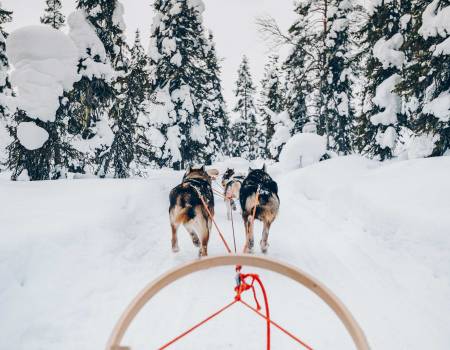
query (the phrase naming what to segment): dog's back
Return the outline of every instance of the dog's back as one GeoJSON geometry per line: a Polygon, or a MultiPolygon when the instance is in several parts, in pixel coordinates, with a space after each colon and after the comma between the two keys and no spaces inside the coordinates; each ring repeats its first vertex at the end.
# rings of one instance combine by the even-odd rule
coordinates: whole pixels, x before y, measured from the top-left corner
{"type": "Polygon", "coordinates": [[[242,208],[246,215],[251,215],[255,206],[257,204],[255,218],[261,220],[260,216],[264,214],[266,215],[270,213],[275,220],[279,208],[280,202],[278,194],[278,184],[263,170],[257,169],[255,170],[251,170],[243,182],[240,191],[240,203],[242,208]],[[256,203],[256,194],[259,189],[258,203],[256,203]]]}

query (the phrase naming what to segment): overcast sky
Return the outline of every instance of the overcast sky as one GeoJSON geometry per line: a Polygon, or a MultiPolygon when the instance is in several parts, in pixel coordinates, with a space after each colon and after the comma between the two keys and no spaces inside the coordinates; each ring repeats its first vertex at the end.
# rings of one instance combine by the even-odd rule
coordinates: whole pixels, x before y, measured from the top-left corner
{"type": "MultiPolygon", "coordinates": [[[[261,80],[265,63],[269,54],[267,44],[260,38],[254,20],[259,16],[270,15],[277,19],[283,29],[287,29],[295,19],[293,0],[204,0],[206,7],[204,15],[204,23],[207,28],[212,30],[215,36],[218,55],[223,59],[223,69],[222,76],[225,95],[230,111],[234,104],[234,97],[233,92],[237,69],[244,54],[249,57],[251,71],[256,85],[261,80]]],[[[125,7],[125,19],[127,26],[127,37],[131,43],[134,38],[134,32],[138,27],[142,33],[143,43],[147,49],[150,26],[153,17],[152,0],[121,0],[125,7]]],[[[22,26],[39,23],[39,18],[43,13],[46,0],[1,0],[3,7],[14,11],[13,22],[5,27],[8,32],[22,26]]],[[[75,9],[75,0],[62,0],[64,14],[68,14],[75,9]]]]}

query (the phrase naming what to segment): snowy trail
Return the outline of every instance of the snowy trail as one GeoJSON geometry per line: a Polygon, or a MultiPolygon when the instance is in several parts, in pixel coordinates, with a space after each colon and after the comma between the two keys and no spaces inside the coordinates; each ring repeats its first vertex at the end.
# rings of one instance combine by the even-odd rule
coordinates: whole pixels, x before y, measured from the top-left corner
{"type": "MultiPolygon", "coordinates": [[[[31,183],[12,183],[0,180],[1,203],[0,220],[4,229],[0,237],[0,319],[1,349],[102,349],[118,317],[135,295],[150,281],[170,268],[197,258],[197,251],[182,228],[179,233],[181,252],[171,253],[167,212],[168,192],[181,178],[181,173],[156,171],[146,180],[90,180],[31,183]]],[[[450,288],[448,278],[438,278],[407,245],[399,246],[395,240],[372,232],[355,218],[347,219],[323,202],[308,198],[297,184],[297,173],[278,176],[282,209],[270,235],[269,255],[297,266],[314,276],[333,290],[346,304],[364,329],[373,349],[448,349],[450,342],[448,331],[449,313],[443,311],[449,304],[450,288]]],[[[234,271],[228,267],[196,274],[181,280],[166,289],[147,305],[126,337],[126,343],[134,349],[155,348],[230,301],[233,295],[234,271]]],[[[353,349],[352,344],[343,327],[329,309],[311,293],[283,277],[264,271],[259,271],[269,291],[272,318],[318,349],[353,349]]],[[[264,345],[264,321],[237,305],[171,348],[176,349],[227,349],[234,348],[261,349],[264,345]]],[[[216,198],[216,217],[229,242],[232,246],[231,230],[222,200],[216,198]]],[[[273,349],[298,349],[297,344],[273,329],[273,349]]],[[[223,254],[225,250],[215,230],[210,240],[209,255],[223,254]]],[[[243,223],[236,219],[237,247],[243,246],[243,223]]],[[[260,240],[261,225],[256,225],[255,242],[260,240]]]]}

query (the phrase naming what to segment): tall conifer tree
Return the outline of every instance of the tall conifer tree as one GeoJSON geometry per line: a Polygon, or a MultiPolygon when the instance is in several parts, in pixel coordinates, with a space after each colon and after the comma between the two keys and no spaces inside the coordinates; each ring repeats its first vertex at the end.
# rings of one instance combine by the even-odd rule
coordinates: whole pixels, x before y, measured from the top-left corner
{"type": "Polygon", "coordinates": [[[61,11],[62,7],[60,0],[46,0],[46,5],[45,12],[44,16],[40,18],[41,23],[46,24],[51,26],[55,29],[59,29],[65,25],[65,18],[61,11]]]}
{"type": "Polygon", "coordinates": [[[264,76],[261,82],[261,93],[259,103],[259,109],[262,120],[262,124],[264,139],[264,144],[262,150],[262,156],[266,158],[274,158],[270,150],[270,144],[275,131],[275,125],[274,116],[282,112],[284,108],[284,91],[279,64],[279,58],[276,54],[269,58],[269,62],[266,64],[265,69],[264,76]]]}
{"type": "Polygon", "coordinates": [[[202,14],[204,10],[204,5],[202,1],[194,1],[156,0],[154,4],[155,14],[150,41],[149,57],[151,61],[153,80],[153,122],[151,132],[152,150],[156,163],[160,166],[169,166],[178,169],[184,168],[190,163],[203,163],[207,150],[207,131],[205,123],[205,118],[202,113],[208,94],[207,86],[204,87],[206,66],[207,39],[202,24],[202,14]]]}
{"type": "Polygon", "coordinates": [[[246,56],[244,56],[238,71],[238,79],[236,83],[235,95],[237,99],[237,103],[233,111],[238,117],[232,126],[232,155],[245,158],[249,160],[253,160],[257,158],[260,152],[260,147],[262,144],[262,135],[258,127],[257,115],[254,100],[255,89],[250,72],[248,60],[246,56]]]}

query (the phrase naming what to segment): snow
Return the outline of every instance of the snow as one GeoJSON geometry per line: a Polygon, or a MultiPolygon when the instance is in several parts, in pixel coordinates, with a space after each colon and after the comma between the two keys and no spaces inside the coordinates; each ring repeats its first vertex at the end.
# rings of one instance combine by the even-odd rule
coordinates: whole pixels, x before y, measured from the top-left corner
{"type": "Polygon", "coordinates": [[[269,146],[271,154],[275,156],[278,152],[278,148],[284,144],[289,140],[291,136],[291,132],[294,125],[287,111],[284,111],[278,114],[274,112],[267,108],[266,107],[266,111],[270,116],[272,123],[274,123],[274,133],[271,141],[269,146]]]}
{"type": "Polygon", "coordinates": [[[205,10],[205,6],[203,0],[187,0],[187,6],[196,10],[200,14],[202,14],[205,10]]]}
{"type": "Polygon", "coordinates": [[[105,79],[107,81],[112,81],[116,75],[109,61],[103,44],[97,35],[92,25],[87,19],[86,11],[78,10],[69,15],[67,21],[70,28],[69,35],[76,45],[78,49],[78,58],[83,60],[83,66],[85,66],[82,71],[82,75],[90,79],[94,77],[105,79]]]}
{"type": "Polygon", "coordinates": [[[433,56],[446,55],[450,55],[450,35],[448,38],[439,44],[435,46],[435,48],[433,52],[433,56]]]}
{"type": "Polygon", "coordinates": [[[390,126],[383,132],[379,129],[376,136],[376,142],[383,148],[387,148],[392,149],[395,147],[397,139],[398,139],[398,135],[394,127],[390,126]]]}
{"type": "Polygon", "coordinates": [[[427,157],[431,155],[435,147],[435,143],[439,140],[438,136],[429,135],[427,134],[422,134],[424,135],[414,136],[410,139],[407,150],[408,158],[410,159],[423,158],[427,157]]]}
{"type": "Polygon", "coordinates": [[[162,42],[162,52],[165,53],[169,54],[176,51],[176,42],[174,38],[165,37],[162,42]]]}
{"type": "Polygon", "coordinates": [[[326,153],[326,139],[322,136],[310,133],[300,133],[293,136],[286,144],[283,148],[280,154],[280,165],[286,170],[290,170],[310,165],[319,161],[322,156],[326,153]]]}
{"type": "Polygon", "coordinates": [[[438,8],[440,1],[438,0],[433,0],[426,8],[422,15],[422,25],[419,29],[419,34],[423,36],[424,38],[440,36],[446,38],[450,32],[450,6],[439,9],[438,8]]]}
{"type": "Polygon", "coordinates": [[[46,121],[55,121],[56,112],[60,105],[59,99],[65,91],[70,90],[75,82],[81,79],[77,73],[78,53],[74,44],[67,35],[48,26],[36,25],[21,28],[11,33],[7,40],[7,54],[14,69],[11,75],[11,82],[18,90],[17,106],[26,112],[29,117],[46,121]]]}
{"type": "Polygon", "coordinates": [[[423,113],[431,114],[437,118],[442,122],[448,122],[450,119],[450,91],[445,91],[447,92],[442,92],[439,96],[432,100],[428,102],[426,102],[423,108],[423,113]]]}
{"type": "Polygon", "coordinates": [[[371,122],[374,126],[379,124],[386,125],[395,124],[397,121],[397,114],[400,113],[401,107],[401,99],[394,91],[396,85],[401,79],[400,75],[394,74],[388,78],[381,83],[376,89],[376,95],[371,101],[376,105],[383,109],[380,113],[374,114],[371,118],[371,122]]]}
{"type": "Polygon", "coordinates": [[[182,63],[182,57],[179,51],[177,51],[172,57],[170,60],[171,63],[176,66],[181,67],[182,63]]]}
{"type": "Polygon", "coordinates": [[[206,144],[206,139],[207,131],[205,123],[203,117],[199,117],[199,121],[191,126],[190,134],[193,141],[196,141],[202,144],[206,144]]]}
{"type": "Polygon", "coordinates": [[[403,44],[404,40],[402,35],[399,32],[387,40],[384,38],[379,39],[375,44],[373,48],[373,55],[383,64],[383,69],[387,69],[391,66],[401,69],[405,61],[405,54],[399,50],[403,44]]]}
{"type": "MultiPolygon", "coordinates": [[[[450,241],[448,237],[450,185],[448,181],[450,158],[445,157],[388,163],[380,163],[355,156],[339,157],[276,176],[280,190],[281,212],[271,231],[269,256],[299,267],[319,279],[341,298],[364,329],[372,349],[447,350],[450,346],[448,334],[450,296],[450,241]]],[[[52,182],[11,182],[0,179],[0,220],[2,227],[0,238],[0,328],[4,336],[1,347],[18,350],[33,349],[103,349],[117,319],[134,296],[149,282],[169,269],[196,258],[196,251],[183,229],[179,233],[181,252],[175,255],[171,251],[167,212],[169,190],[181,180],[182,173],[169,170],[150,171],[148,180],[64,180],[52,182]]],[[[154,349],[226,303],[233,297],[234,269],[220,268],[192,275],[168,287],[146,306],[126,336],[125,343],[133,349],[154,349]]],[[[304,289],[279,275],[256,269],[268,288],[272,318],[318,349],[354,349],[345,330],[324,304],[304,289]]],[[[239,307],[234,307],[177,344],[178,349],[224,349],[241,348],[243,339],[248,350],[264,348],[264,322],[239,307]]],[[[225,220],[226,210],[224,202],[216,200],[216,217],[228,240],[232,237],[230,223],[225,220]]],[[[274,349],[298,349],[295,343],[273,328],[272,339],[274,349]]],[[[216,255],[225,252],[215,230],[211,236],[210,255],[216,255]]],[[[221,168],[232,166],[247,171],[248,161],[233,159],[216,165],[221,168]]],[[[243,245],[242,220],[235,222],[237,246],[243,245]]],[[[255,239],[259,240],[261,228],[257,223],[255,239]]],[[[244,267],[244,273],[254,271],[244,267]]]]}
{"type": "Polygon", "coordinates": [[[125,10],[124,6],[120,1],[116,0],[116,6],[114,10],[112,18],[113,22],[122,32],[126,32],[126,25],[124,19],[125,10]]]}
{"type": "Polygon", "coordinates": [[[22,146],[29,150],[35,150],[41,148],[47,140],[48,140],[49,136],[48,132],[44,129],[38,126],[33,122],[21,122],[17,127],[17,136],[22,146]]]}

